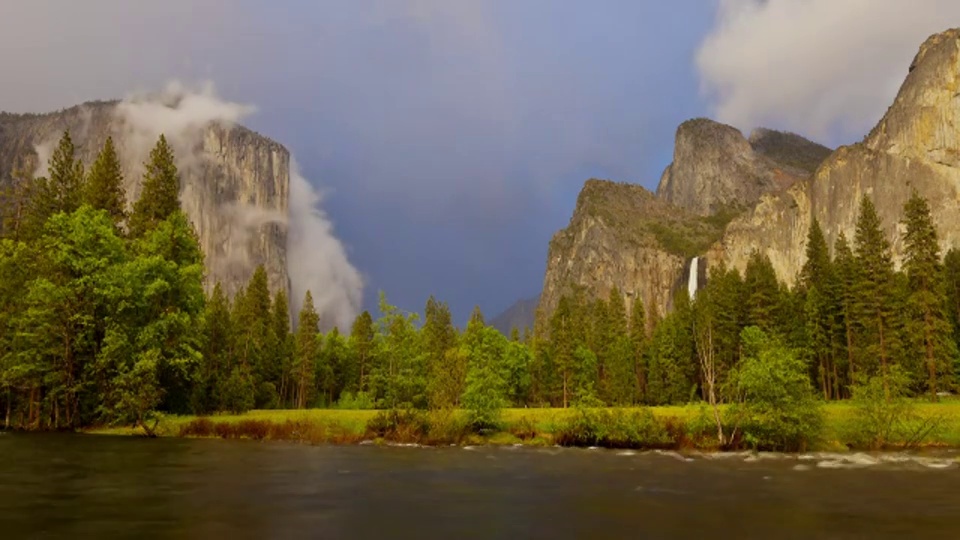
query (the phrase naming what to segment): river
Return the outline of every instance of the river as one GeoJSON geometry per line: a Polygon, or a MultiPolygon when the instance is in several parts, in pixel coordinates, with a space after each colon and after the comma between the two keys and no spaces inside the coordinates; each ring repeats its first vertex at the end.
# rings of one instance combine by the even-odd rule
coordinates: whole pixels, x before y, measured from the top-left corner
{"type": "Polygon", "coordinates": [[[453,448],[344,447],[195,439],[146,439],[104,436],[0,434],[0,538],[600,538],[960,538],[960,471],[951,452],[927,459],[896,455],[843,457],[824,455],[785,456],[769,455],[687,456],[671,453],[576,449],[495,447],[453,448]]]}

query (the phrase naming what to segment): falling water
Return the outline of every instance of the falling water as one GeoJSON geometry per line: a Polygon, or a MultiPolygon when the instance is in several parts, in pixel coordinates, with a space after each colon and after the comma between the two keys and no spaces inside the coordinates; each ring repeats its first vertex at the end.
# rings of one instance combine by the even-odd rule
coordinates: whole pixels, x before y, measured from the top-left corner
{"type": "Polygon", "coordinates": [[[694,257],[691,261],[688,280],[688,290],[689,296],[692,301],[696,293],[698,284],[698,263],[699,257],[694,257]]]}

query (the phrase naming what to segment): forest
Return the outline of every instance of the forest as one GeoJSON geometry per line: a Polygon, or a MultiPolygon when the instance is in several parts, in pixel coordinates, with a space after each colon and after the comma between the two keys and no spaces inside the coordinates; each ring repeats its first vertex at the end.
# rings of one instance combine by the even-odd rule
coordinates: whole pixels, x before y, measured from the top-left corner
{"type": "Polygon", "coordinates": [[[313,408],[420,410],[464,409],[475,427],[495,426],[501,407],[599,407],[701,403],[782,404],[792,400],[845,400],[865,388],[879,389],[884,397],[919,396],[933,401],[954,390],[960,328],[960,252],[952,250],[942,257],[928,202],[915,193],[903,208],[904,259],[898,270],[871,198],[863,196],[853,239],[840,234],[831,249],[816,219],[809,228],[804,267],[791,288],[779,282],[769,259],[755,251],[744,271],[711,267],[706,286],[691,299],[681,287],[669,315],[660,320],[638,300],[628,305],[618,289],[595,301],[592,291],[570,290],[543,327],[504,335],[487,324],[478,307],[463,330],[454,326],[448,304],[430,297],[421,316],[392,306],[381,292],[378,313],[361,312],[351,327],[320,332],[320,317],[308,291],[301,312],[292,315],[283,290],[272,296],[262,266],[241,291],[229,299],[219,284],[204,292],[203,256],[194,230],[179,204],[180,181],[171,147],[161,135],[145,166],[140,197],[128,208],[119,157],[110,138],[89,168],[77,158],[69,133],[64,134],[50,160],[46,178],[21,176],[4,192],[0,246],[0,380],[5,428],[74,429],[92,425],[131,424],[152,430],[158,413],[205,415],[254,409],[313,408]]]}

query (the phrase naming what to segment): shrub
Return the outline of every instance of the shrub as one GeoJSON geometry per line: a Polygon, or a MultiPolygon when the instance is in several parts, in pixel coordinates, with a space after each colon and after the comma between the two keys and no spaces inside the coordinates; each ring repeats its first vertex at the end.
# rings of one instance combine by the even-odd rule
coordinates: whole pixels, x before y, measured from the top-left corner
{"type": "Polygon", "coordinates": [[[889,367],[887,377],[880,375],[864,378],[852,387],[852,401],[854,412],[851,424],[846,427],[846,437],[855,447],[871,449],[881,449],[891,447],[899,447],[908,448],[918,446],[935,434],[942,426],[942,416],[924,416],[918,413],[915,404],[908,399],[909,377],[898,365],[889,367]]]}
{"type": "Polygon", "coordinates": [[[342,392],[335,408],[347,410],[369,410],[374,409],[376,405],[371,395],[363,391],[355,393],[349,392],[342,392]]]}
{"type": "Polygon", "coordinates": [[[430,444],[459,444],[465,440],[472,431],[468,421],[463,416],[458,414],[453,409],[447,408],[432,411],[427,415],[428,433],[427,442],[430,444]]]}
{"type": "Polygon", "coordinates": [[[255,389],[253,380],[248,371],[239,367],[234,367],[229,376],[225,379],[221,380],[218,386],[218,392],[220,396],[220,409],[228,411],[238,414],[248,411],[254,406],[255,398],[255,389]]]}
{"type": "Polygon", "coordinates": [[[255,397],[255,408],[260,409],[277,409],[279,402],[279,395],[274,384],[270,382],[264,381],[257,387],[255,397]]]}
{"type": "Polygon", "coordinates": [[[407,410],[389,409],[378,412],[365,426],[369,435],[399,442],[420,442],[429,432],[430,427],[425,414],[421,411],[412,409],[407,410]]]}
{"type": "Polygon", "coordinates": [[[578,408],[557,426],[555,435],[556,443],[565,446],[600,446],[612,448],[670,448],[676,446],[676,440],[670,435],[665,424],[657,419],[649,409],[643,408],[627,412],[620,409],[600,409],[578,408]]]}
{"type": "Polygon", "coordinates": [[[733,445],[737,445],[737,430],[741,437],[738,441],[753,449],[787,451],[803,451],[820,434],[823,423],[823,416],[820,404],[817,400],[804,364],[793,351],[772,340],[756,327],[747,327],[740,335],[744,345],[744,356],[738,368],[731,373],[731,384],[738,402],[729,409],[729,419],[725,424],[734,425],[733,445]]]}

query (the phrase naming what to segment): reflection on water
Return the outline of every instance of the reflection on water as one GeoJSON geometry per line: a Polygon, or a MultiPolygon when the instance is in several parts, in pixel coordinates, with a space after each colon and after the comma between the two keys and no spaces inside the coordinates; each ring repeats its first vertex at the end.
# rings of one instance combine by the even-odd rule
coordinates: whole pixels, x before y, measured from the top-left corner
{"type": "Polygon", "coordinates": [[[641,452],[580,449],[319,447],[242,441],[116,438],[99,436],[0,434],[0,536],[7,538],[35,537],[244,538],[674,538],[960,538],[960,471],[951,452],[935,456],[806,454],[799,456],[737,454],[688,456],[669,452],[641,452]]]}

